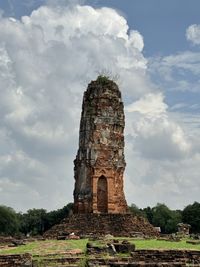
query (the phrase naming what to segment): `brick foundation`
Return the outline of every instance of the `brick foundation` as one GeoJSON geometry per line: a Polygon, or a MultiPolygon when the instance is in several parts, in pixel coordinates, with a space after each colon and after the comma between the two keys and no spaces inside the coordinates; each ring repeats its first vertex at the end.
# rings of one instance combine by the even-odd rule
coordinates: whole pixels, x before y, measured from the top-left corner
{"type": "Polygon", "coordinates": [[[54,226],[48,231],[44,234],[45,238],[49,238],[54,239],[60,236],[66,236],[72,232],[82,236],[91,235],[103,235],[110,234],[114,236],[124,236],[128,237],[133,236],[135,232],[139,232],[145,235],[152,236],[157,236],[158,233],[151,224],[149,224],[143,217],[134,216],[131,214],[77,214],[65,219],[59,224],[54,226]]]}
{"type": "Polygon", "coordinates": [[[29,254],[22,254],[18,255],[0,255],[0,266],[3,267],[20,267],[24,266],[28,267],[32,267],[32,256],[29,254]]]}

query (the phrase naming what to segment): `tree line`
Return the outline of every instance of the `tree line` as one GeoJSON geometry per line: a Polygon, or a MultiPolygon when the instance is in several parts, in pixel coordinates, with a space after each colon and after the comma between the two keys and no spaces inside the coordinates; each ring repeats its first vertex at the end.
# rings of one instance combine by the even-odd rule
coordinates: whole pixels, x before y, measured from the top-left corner
{"type": "Polygon", "coordinates": [[[18,213],[12,208],[5,206],[0,206],[0,235],[31,235],[29,236],[42,235],[46,231],[52,227],[53,225],[57,224],[62,220],[67,217],[72,213],[73,208],[73,204],[70,203],[60,209],[48,212],[44,209],[31,209],[24,213],[18,213]]]}
{"type": "MultiPolygon", "coordinates": [[[[0,235],[26,235],[28,234],[32,236],[37,235],[42,235],[46,231],[59,222],[73,213],[73,203],[70,203],[60,209],[48,212],[44,209],[31,209],[24,213],[18,213],[13,209],[9,207],[5,206],[0,206],[0,235]]],[[[200,233],[200,203],[195,202],[192,204],[187,206],[182,210],[172,210],[164,204],[159,203],[154,207],[138,208],[135,204],[131,204],[129,208],[130,212],[136,215],[144,217],[149,221],[152,225],[160,227],[162,233],[173,233],[177,232],[177,223],[183,222],[191,225],[191,233],[200,233]]]]}
{"type": "Polygon", "coordinates": [[[177,224],[182,222],[191,225],[191,229],[190,232],[193,233],[200,233],[200,203],[196,202],[194,202],[194,203],[187,206],[182,210],[172,210],[164,204],[159,203],[154,207],[149,207],[142,209],[138,208],[136,205],[132,204],[130,207],[131,212],[134,214],[145,217],[153,226],[156,226],[161,228],[161,232],[167,234],[174,233],[178,231],[178,229],[177,224]]]}

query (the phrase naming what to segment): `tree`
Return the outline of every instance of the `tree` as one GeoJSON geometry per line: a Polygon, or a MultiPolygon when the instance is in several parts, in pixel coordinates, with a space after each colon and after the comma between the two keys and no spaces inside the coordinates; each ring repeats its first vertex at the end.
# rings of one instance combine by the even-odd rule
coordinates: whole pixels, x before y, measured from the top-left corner
{"type": "Polygon", "coordinates": [[[61,209],[56,210],[48,212],[45,211],[47,210],[41,209],[31,209],[26,212],[26,213],[22,214],[18,214],[19,219],[20,223],[20,232],[21,232],[26,235],[26,234],[30,233],[32,235],[41,235],[50,228],[54,225],[60,223],[61,220],[69,216],[71,211],[73,207],[73,203],[69,203],[61,209]]]}
{"type": "Polygon", "coordinates": [[[61,209],[60,209],[53,211],[48,212],[46,218],[45,231],[52,227],[54,225],[60,223],[60,221],[69,216],[73,209],[73,203],[70,203],[68,204],[61,209]]]}
{"type": "Polygon", "coordinates": [[[12,208],[4,206],[0,206],[0,234],[9,235],[13,235],[17,233],[18,233],[19,227],[19,223],[18,218],[16,213],[12,208]]]}
{"type": "Polygon", "coordinates": [[[20,222],[20,231],[25,234],[31,233],[29,234],[33,235],[38,235],[43,234],[43,233],[45,229],[46,211],[47,210],[41,209],[31,209],[27,211],[27,213],[21,215],[20,222]]]}
{"type": "Polygon", "coordinates": [[[185,207],[182,213],[183,218],[183,222],[184,222],[191,225],[191,232],[198,233],[200,233],[200,203],[196,202],[195,202],[191,205],[189,205],[185,207]]]}
{"type": "Polygon", "coordinates": [[[178,228],[178,223],[182,222],[182,215],[181,211],[177,210],[170,210],[170,214],[171,218],[167,221],[165,229],[166,233],[173,233],[177,232],[178,228]]]}
{"type": "Polygon", "coordinates": [[[182,219],[181,214],[179,211],[175,211],[171,210],[164,204],[162,204],[158,203],[152,210],[153,215],[152,220],[153,225],[161,227],[161,232],[166,233],[170,233],[177,232],[177,224],[181,222],[182,219]]]}
{"type": "Polygon", "coordinates": [[[148,207],[143,209],[143,214],[144,212],[145,216],[152,225],[153,215],[153,213],[152,208],[148,206],[148,207]]]}
{"type": "Polygon", "coordinates": [[[139,209],[135,204],[131,204],[131,206],[129,206],[129,208],[130,212],[134,215],[145,217],[145,215],[143,211],[141,210],[143,209],[139,209]]]}

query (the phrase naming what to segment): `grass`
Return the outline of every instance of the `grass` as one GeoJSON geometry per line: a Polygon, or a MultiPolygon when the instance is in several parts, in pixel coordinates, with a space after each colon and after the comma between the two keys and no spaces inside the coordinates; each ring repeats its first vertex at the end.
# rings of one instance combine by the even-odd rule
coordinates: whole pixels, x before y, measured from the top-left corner
{"type": "MultiPolygon", "coordinates": [[[[0,254],[17,254],[30,253],[34,256],[38,255],[53,254],[59,254],[66,253],[68,250],[79,249],[83,252],[85,251],[86,245],[88,241],[88,239],[81,239],[79,240],[53,240],[39,241],[28,243],[25,245],[17,247],[4,249],[0,250],[0,254]]],[[[129,238],[128,240],[136,245],[136,249],[167,249],[178,250],[182,249],[187,250],[200,250],[200,245],[194,245],[186,243],[186,239],[179,242],[173,242],[161,240],[138,240],[129,238]]],[[[94,242],[98,244],[102,244],[99,240],[98,242],[94,242]]]]}
{"type": "Polygon", "coordinates": [[[150,240],[135,240],[131,239],[130,242],[134,243],[136,245],[136,249],[164,249],[181,250],[200,250],[200,245],[195,245],[186,243],[186,240],[182,240],[178,242],[173,242],[161,240],[154,240],[156,239],[150,240]]]}
{"type": "Polygon", "coordinates": [[[84,252],[86,245],[88,241],[87,239],[82,239],[78,240],[62,240],[64,241],[53,240],[39,241],[28,243],[24,245],[17,247],[12,248],[8,248],[5,250],[0,250],[0,254],[17,254],[30,253],[34,256],[39,254],[40,255],[50,254],[63,253],[67,252],[67,250],[79,249],[83,251],[84,252]]]}

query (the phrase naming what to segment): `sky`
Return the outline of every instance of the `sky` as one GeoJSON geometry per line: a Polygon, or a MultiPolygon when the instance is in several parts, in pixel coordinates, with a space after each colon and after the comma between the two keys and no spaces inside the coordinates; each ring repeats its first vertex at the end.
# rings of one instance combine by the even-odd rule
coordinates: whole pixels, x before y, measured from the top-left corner
{"type": "Polygon", "coordinates": [[[154,206],[158,203],[164,203],[173,209],[181,209],[195,201],[200,202],[200,85],[200,0],[93,0],[84,1],[71,0],[0,0],[0,176],[0,204],[12,207],[18,211],[25,211],[32,208],[58,209],[73,201],[73,189],[74,185],[73,164],[78,148],[78,136],[83,92],[91,80],[95,80],[98,74],[105,74],[115,79],[123,95],[126,122],[125,131],[125,156],[127,165],[124,177],[124,189],[128,204],[133,203],[140,207],[154,206]]]}

